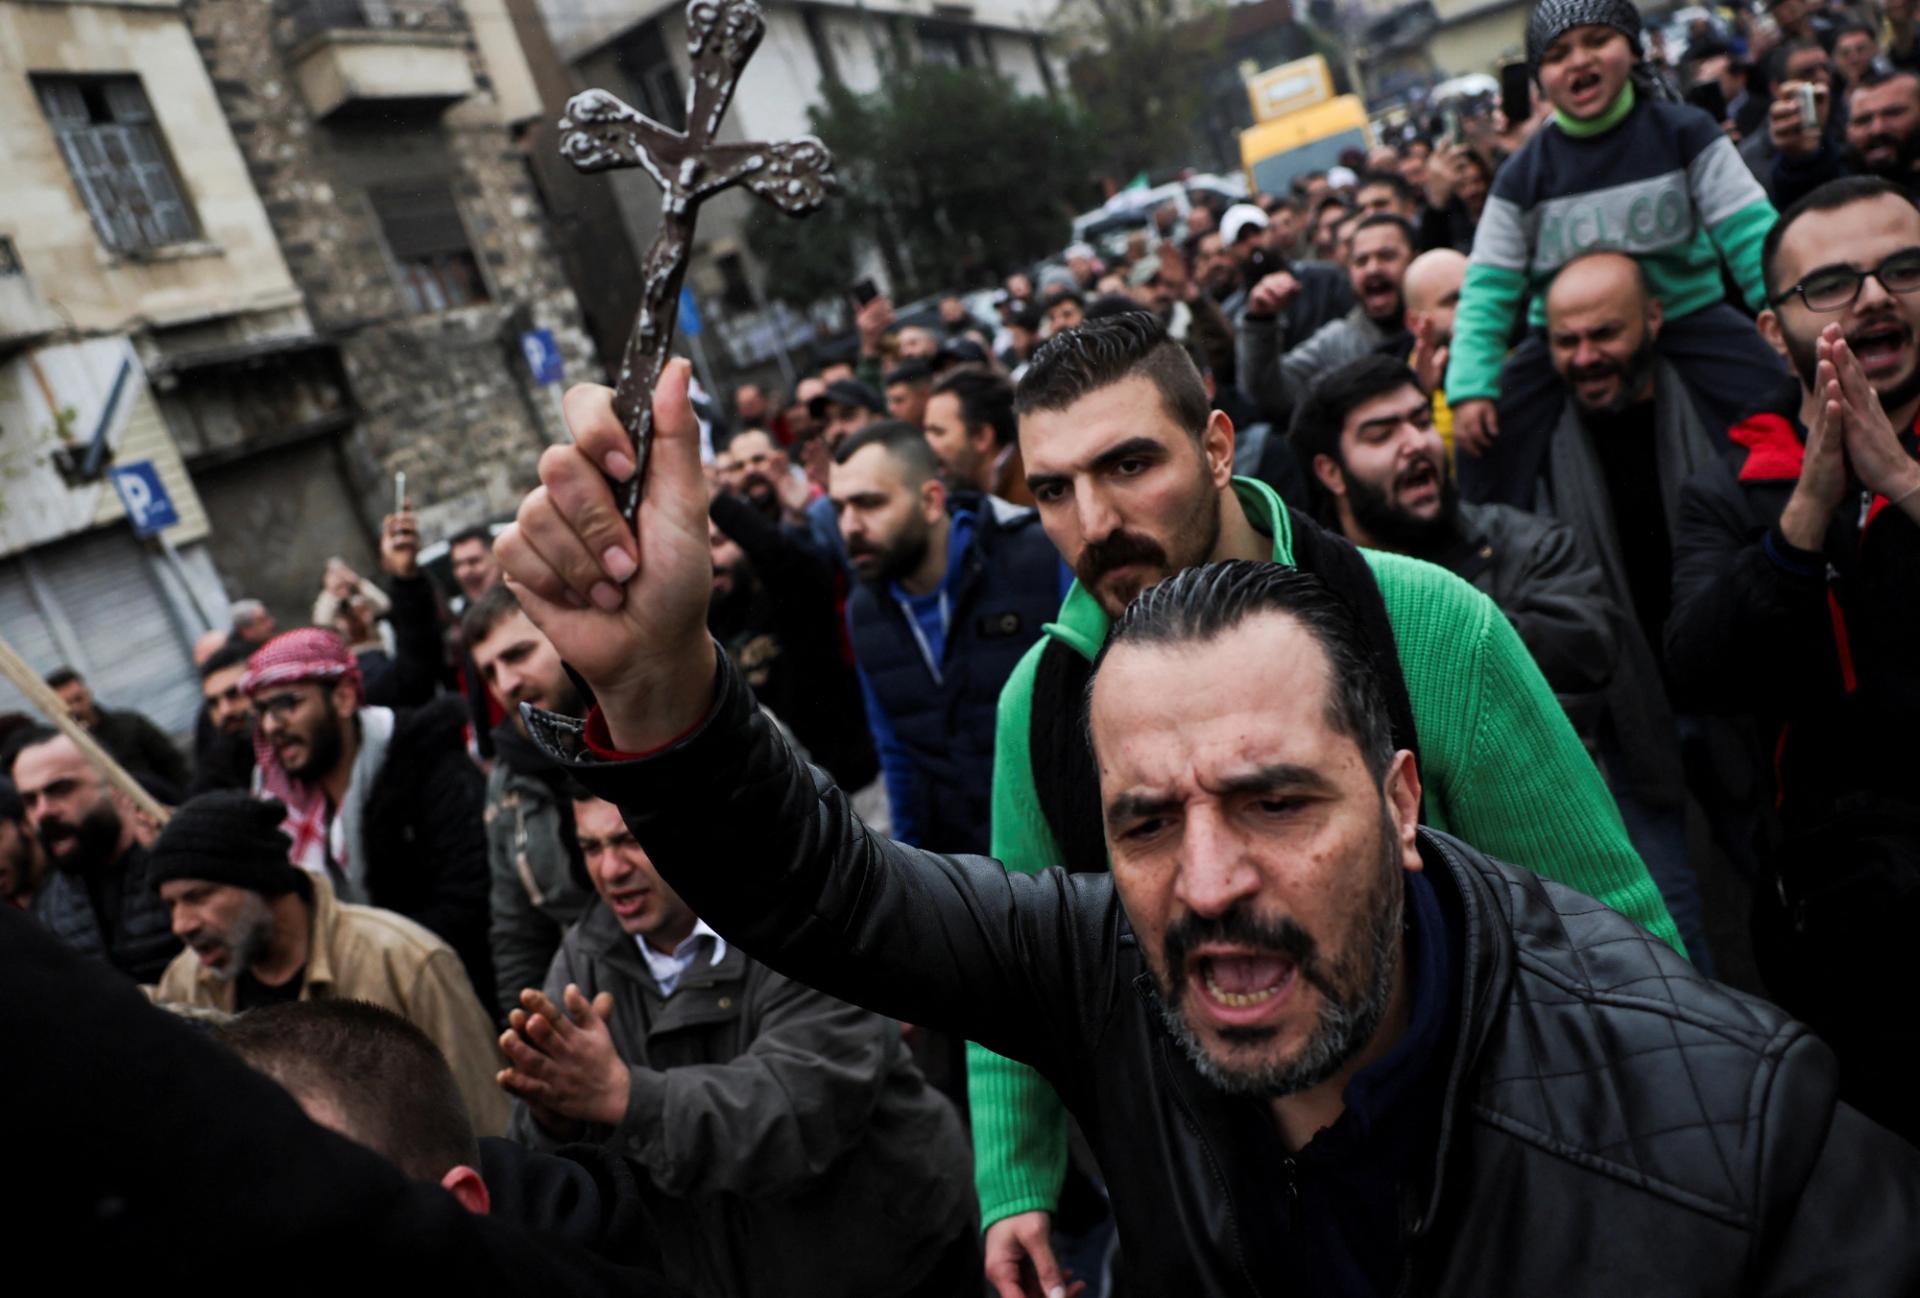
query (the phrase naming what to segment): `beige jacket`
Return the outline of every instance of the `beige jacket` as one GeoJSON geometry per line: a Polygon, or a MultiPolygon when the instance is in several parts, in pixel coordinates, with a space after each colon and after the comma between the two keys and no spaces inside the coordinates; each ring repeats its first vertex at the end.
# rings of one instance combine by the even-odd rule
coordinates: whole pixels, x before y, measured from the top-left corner
{"type": "MultiPolygon", "coordinates": [[[[510,1107],[494,1078],[504,1065],[491,1021],[480,1004],[457,955],[442,939],[413,921],[384,909],[338,902],[327,879],[313,875],[312,926],[300,1000],[328,997],[364,1000],[391,1010],[418,1026],[447,1057],[479,1135],[504,1135],[510,1107]]],[[[156,1000],[234,1011],[235,987],[210,975],[190,948],[177,955],[161,975],[156,1000]]]]}

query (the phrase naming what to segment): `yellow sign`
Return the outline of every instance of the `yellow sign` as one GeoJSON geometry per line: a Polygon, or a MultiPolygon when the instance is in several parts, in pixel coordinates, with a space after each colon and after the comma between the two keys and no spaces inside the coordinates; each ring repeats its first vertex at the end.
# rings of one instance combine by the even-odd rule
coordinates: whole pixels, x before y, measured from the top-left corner
{"type": "Polygon", "coordinates": [[[1313,55],[1268,69],[1246,79],[1254,122],[1263,123],[1329,100],[1333,94],[1333,83],[1326,60],[1321,55],[1313,55]]]}

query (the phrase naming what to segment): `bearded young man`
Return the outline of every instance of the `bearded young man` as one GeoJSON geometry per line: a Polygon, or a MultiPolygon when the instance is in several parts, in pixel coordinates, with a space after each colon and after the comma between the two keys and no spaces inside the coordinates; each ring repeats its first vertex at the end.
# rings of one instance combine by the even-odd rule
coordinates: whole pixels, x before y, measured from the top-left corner
{"type": "Polygon", "coordinates": [[[487,1003],[494,995],[488,944],[488,875],[482,776],[465,752],[465,701],[448,696],[415,710],[365,705],[358,665],[338,635],[316,627],[284,632],[254,653],[242,683],[257,716],[255,793],[284,802],[292,863],[328,879],[342,901],[393,910],[437,933],[458,952],[477,991],[487,1003]]]}
{"type": "Polygon", "coordinates": [[[1068,1096],[1108,1177],[1131,1277],[1148,1293],[1710,1294],[1821,1288],[1893,1295],[1920,1281],[1920,1156],[1833,1100],[1825,1048],[1771,1008],[1710,984],[1631,921],[1419,823],[1423,792],[1403,688],[1347,601],[1314,576],[1268,562],[1211,563],[1161,581],[1123,613],[1093,675],[1085,711],[1112,874],[1011,876],[989,861],[920,852],[874,838],[819,776],[797,762],[704,632],[701,481],[681,362],[655,390],[656,445],[637,537],[622,526],[601,472],[626,441],[605,388],[570,394],[578,446],[542,458],[542,481],[499,546],[525,605],[601,702],[584,724],[539,717],[534,730],[616,806],[664,879],[725,938],[814,987],[968,1035],[1037,1066],[1068,1096]],[[1615,1237],[1602,1265],[1568,1267],[1568,1256],[1615,1237]],[[602,584],[621,595],[616,607],[580,605],[602,584]],[[619,546],[621,582],[597,556],[619,546]]]}
{"type": "Polygon", "coordinates": [[[1613,610],[1599,566],[1585,556],[1571,531],[1551,518],[1495,503],[1461,502],[1445,446],[1435,427],[1433,404],[1407,364],[1376,355],[1337,369],[1318,380],[1296,412],[1290,438],[1313,474],[1328,518],[1357,546],[1401,553],[1442,566],[1489,595],[1509,619],[1578,729],[1587,734],[1597,719],[1598,693],[1611,676],[1618,652],[1613,610]]]}
{"type": "Polygon", "coordinates": [[[830,494],[858,585],[848,599],[848,623],[871,728],[887,789],[895,838],[930,850],[979,853],[987,850],[997,701],[1007,678],[1057,610],[1066,580],[1062,566],[1034,512],[981,493],[948,490],[929,439],[910,424],[886,420],[854,434],[836,450],[830,494]]]}
{"type": "Polygon", "coordinates": [[[1665,649],[1675,700],[1701,710],[1756,718],[1767,739],[1783,836],[1755,886],[1755,953],[1769,990],[1835,1047],[1848,1100],[1912,1139],[1920,1130],[1911,1096],[1909,1059],[1920,1040],[1912,1018],[1870,990],[1898,986],[1917,916],[1912,883],[1920,866],[1920,793],[1911,744],[1920,716],[1920,534],[1920,214],[1907,192],[1877,178],[1834,181],[1789,210],[1767,240],[1766,263],[1771,305],[1761,318],[1762,332],[1801,378],[1790,405],[1746,420],[1730,432],[1741,454],[1739,472],[1699,474],[1683,490],[1675,536],[1677,561],[1665,649]]]}
{"type": "Polygon", "coordinates": [[[103,960],[139,983],[152,983],[180,949],[150,883],[151,864],[134,806],[113,787],[70,739],[53,729],[31,730],[9,741],[13,756],[9,772],[22,802],[26,823],[43,850],[48,866],[31,906],[31,915],[72,949],[103,960]]]}

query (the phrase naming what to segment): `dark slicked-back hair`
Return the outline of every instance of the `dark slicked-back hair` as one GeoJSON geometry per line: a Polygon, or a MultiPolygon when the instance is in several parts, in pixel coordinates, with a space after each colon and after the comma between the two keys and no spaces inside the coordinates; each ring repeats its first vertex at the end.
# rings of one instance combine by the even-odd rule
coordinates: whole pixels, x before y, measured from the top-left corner
{"type": "Polygon", "coordinates": [[[439,1181],[453,1166],[479,1166],[479,1152],[472,1123],[449,1065],[431,1039],[415,1025],[391,1011],[363,1001],[326,999],[255,1008],[215,1030],[213,1035],[255,1070],[270,1076],[295,1097],[319,1099],[339,1114],[349,1138],[381,1154],[413,1179],[439,1181]]]}
{"type": "Polygon", "coordinates": [[[1013,384],[1000,374],[982,369],[959,369],[944,374],[934,384],[931,395],[952,394],[959,403],[963,423],[969,431],[982,427],[991,427],[997,447],[1011,445],[1018,434],[1013,384]]]}
{"type": "Polygon", "coordinates": [[[1342,465],[1341,437],[1347,417],[1358,405],[1409,386],[1420,392],[1419,380],[1408,365],[1389,356],[1372,354],[1325,372],[1313,381],[1295,409],[1289,432],[1298,460],[1311,482],[1318,483],[1310,468],[1315,456],[1323,453],[1342,465]]]}
{"type": "Polygon", "coordinates": [[[1148,378],[1159,391],[1167,416],[1197,439],[1205,432],[1211,410],[1202,378],[1181,346],[1170,338],[1158,317],[1142,309],[1097,318],[1053,336],[1034,353],[1015,394],[1015,414],[1064,410],[1091,393],[1133,376],[1148,378]]]}
{"type": "Polygon", "coordinates": [[[1400,215],[1393,213],[1378,212],[1370,214],[1362,218],[1355,227],[1353,233],[1355,237],[1366,230],[1383,227],[1391,227],[1400,231],[1407,243],[1410,251],[1417,251],[1419,244],[1417,232],[1412,223],[1400,215]]]}
{"type": "Polygon", "coordinates": [[[904,421],[888,419],[871,423],[845,439],[834,452],[834,463],[844,465],[856,454],[870,446],[880,446],[903,469],[903,476],[908,485],[916,487],[939,472],[939,463],[921,429],[904,421]]]}
{"type": "Polygon", "coordinates": [[[199,675],[203,681],[215,673],[239,665],[244,665],[255,647],[250,645],[227,643],[214,652],[199,668],[199,675]]]}
{"type": "Polygon", "coordinates": [[[488,590],[469,604],[462,615],[460,623],[461,635],[465,644],[470,647],[482,641],[501,623],[519,611],[521,607],[510,589],[503,583],[488,590]]]}
{"type": "Polygon", "coordinates": [[[1905,190],[1878,176],[1848,176],[1828,182],[1813,190],[1789,207],[1770,228],[1762,244],[1763,274],[1769,300],[1777,299],[1787,286],[1781,283],[1777,267],[1778,253],[1785,234],[1791,226],[1810,214],[1830,211],[1880,197],[1893,197],[1920,211],[1920,204],[1905,190]]]}
{"type": "Polygon", "coordinates": [[[1273,613],[1293,619],[1308,632],[1328,659],[1329,683],[1326,721],[1331,728],[1355,742],[1375,783],[1383,782],[1395,753],[1387,695],[1368,653],[1360,624],[1352,608],[1319,577],[1292,567],[1264,561],[1230,560],[1186,568],[1140,594],[1117,619],[1094,665],[1083,702],[1091,747],[1090,706],[1099,671],[1109,655],[1122,646],[1170,646],[1209,643],[1254,616],[1273,613]]]}
{"type": "Polygon", "coordinates": [[[1399,202],[1411,206],[1417,202],[1417,196],[1413,186],[1397,172],[1381,171],[1368,171],[1360,177],[1354,193],[1371,186],[1385,186],[1391,189],[1399,202]]]}
{"type": "Polygon", "coordinates": [[[68,665],[61,665],[46,674],[44,681],[47,686],[56,690],[83,679],[78,671],[68,665]]]}
{"type": "Polygon", "coordinates": [[[476,541],[491,549],[493,539],[491,529],[487,524],[482,523],[468,526],[448,536],[447,545],[448,553],[464,544],[476,541]]]}

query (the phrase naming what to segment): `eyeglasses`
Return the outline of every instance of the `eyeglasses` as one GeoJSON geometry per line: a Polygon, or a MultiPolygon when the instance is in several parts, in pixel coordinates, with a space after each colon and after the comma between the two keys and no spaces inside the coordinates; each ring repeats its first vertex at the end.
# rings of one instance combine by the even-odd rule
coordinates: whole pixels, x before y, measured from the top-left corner
{"type": "Polygon", "coordinates": [[[255,706],[263,717],[269,717],[283,722],[290,718],[307,700],[310,696],[305,694],[288,692],[255,699],[255,706]]]}
{"type": "Polygon", "coordinates": [[[1843,266],[1823,268],[1772,299],[1772,305],[1779,305],[1797,294],[1809,310],[1823,313],[1840,311],[1855,301],[1865,280],[1870,277],[1877,280],[1888,293],[1904,295],[1920,290],[1920,248],[1910,248],[1894,253],[1870,270],[1859,271],[1843,266]]]}

